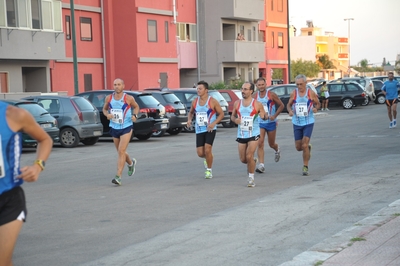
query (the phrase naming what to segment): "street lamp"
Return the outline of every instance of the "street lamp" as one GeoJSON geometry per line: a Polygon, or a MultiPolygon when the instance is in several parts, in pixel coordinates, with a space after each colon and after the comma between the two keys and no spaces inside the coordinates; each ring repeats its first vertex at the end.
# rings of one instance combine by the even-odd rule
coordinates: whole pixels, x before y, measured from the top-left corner
{"type": "MultiPolygon", "coordinates": [[[[353,19],[354,21],[354,18],[345,18],[344,21],[348,21],[348,66],[350,71],[351,66],[350,63],[350,23],[353,19]]],[[[350,76],[350,72],[349,71],[349,76],[350,76]]]]}

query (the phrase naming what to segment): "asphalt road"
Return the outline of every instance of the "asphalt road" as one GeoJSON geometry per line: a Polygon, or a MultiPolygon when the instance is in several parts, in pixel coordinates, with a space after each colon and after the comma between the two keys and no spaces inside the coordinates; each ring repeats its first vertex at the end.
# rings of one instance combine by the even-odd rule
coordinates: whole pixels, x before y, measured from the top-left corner
{"type": "MultiPolygon", "coordinates": [[[[20,235],[14,254],[14,265],[243,265],[278,265],[290,260],[296,255],[393,202],[399,198],[400,183],[398,165],[400,128],[388,129],[386,106],[373,104],[348,110],[333,107],[328,115],[317,117],[312,138],[313,149],[309,177],[302,176],[302,156],[295,150],[291,123],[287,120],[279,123],[277,138],[281,151],[281,160],[275,164],[273,151],[266,146],[266,173],[255,175],[256,188],[248,188],[246,167],[238,158],[235,128],[219,128],[213,150],[214,158],[213,179],[205,181],[203,160],[197,157],[195,149],[195,135],[189,133],[131,142],[128,151],[138,162],[134,177],[123,176],[121,187],[110,184],[116,170],[116,152],[111,139],[105,139],[91,147],[81,145],[70,150],[56,145],[38,182],[23,185],[27,196],[28,218],[20,235]]],[[[35,158],[34,151],[26,150],[22,157],[22,165],[32,162],[35,158]]]]}

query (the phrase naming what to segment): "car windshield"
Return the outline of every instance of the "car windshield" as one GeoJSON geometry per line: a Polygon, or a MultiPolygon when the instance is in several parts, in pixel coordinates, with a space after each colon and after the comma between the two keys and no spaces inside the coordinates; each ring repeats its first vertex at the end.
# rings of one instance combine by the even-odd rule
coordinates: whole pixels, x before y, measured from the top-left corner
{"type": "Polygon", "coordinates": [[[80,111],[93,111],[94,109],[93,105],[87,100],[85,98],[81,97],[73,97],[75,98],[71,98],[71,102],[72,100],[78,107],[80,111]]]}
{"type": "Polygon", "coordinates": [[[175,94],[171,93],[165,93],[164,92],[163,97],[167,103],[173,103],[180,102],[180,100],[175,94]]]}
{"type": "Polygon", "coordinates": [[[153,97],[153,96],[149,94],[145,94],[143,95],[138,95],[138,96],[140,99],[144,104],[144,105],[151,106],[156,106],[160,104],[160,102],[153,97]]]}
{"type": "Polygon", "coordinates": [[[26,110],[34,116],[39,116],[44,114],[48,114],[48,112],[43,108],[37,104],[35,103],[18,103],[17,106],[26,110]]]}
{"type": "Polygon", "coordinates": [[[211,96],[219,101],[219,103],[223,103],[227,105],[228,105],[228,104],[222,95],[217,91],[209,91],[210,96],[211,96]]]}
{"type": "Polygon", "coordinates": [[[235,91],[235,93],[239,99],[242,99],[242,95],[240,91],[235,91]]]}

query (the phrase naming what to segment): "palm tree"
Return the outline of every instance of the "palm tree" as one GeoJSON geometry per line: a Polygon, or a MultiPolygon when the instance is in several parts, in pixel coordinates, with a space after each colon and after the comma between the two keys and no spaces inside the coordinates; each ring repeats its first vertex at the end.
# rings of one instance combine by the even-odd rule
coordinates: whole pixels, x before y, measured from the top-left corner
{"type": "Polygon", "coordinates": [[[322,69],[336,69],[336,68],[331,60],[330,60],[328,55],[324,54],[324,55],[317,56],[317,62],[316,62],[321,68],[322,69]]]}

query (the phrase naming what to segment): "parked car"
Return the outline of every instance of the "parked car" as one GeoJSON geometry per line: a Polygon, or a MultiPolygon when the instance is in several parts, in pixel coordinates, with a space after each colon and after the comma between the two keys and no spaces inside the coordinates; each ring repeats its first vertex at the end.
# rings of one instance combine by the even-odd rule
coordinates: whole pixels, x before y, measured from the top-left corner
{"type": "Polygon", "coordinates": [[[364,101],[363,105],[368,105],[369,101],[375,101],[376,97],[373,83],[370,77],[345,77],[332,81],[333,82],[349,82],[351,81],[359,83],[364,89],[368,98],[364,101]]]}
{"type": "MultiPolygon", "coordinates": [[[[367,96],[363,87],[359,83],[353,82],[331,82],[327,84],[329,91],[329,105],[337,105],[341,106],[345,109],[350,109],[358,105],[362,105],[365,101],[368,96],[367,96]]],[[[315,88],[320,96],[320,91],[322,84],[318,86],[315,88]]]]}
{"type": "Polygon", "coordinates": [[[165,108],[165,112],[166,116],[169,120],[169,129],[166,131],[171,135],[175,135],[179,134],[187,123],[187,111],[185,106],[176,95],[171,92],[167,91],[162,91],[152,90],[151,92],[152,96],[158,100],[165,108]]]}
{"type": "MultiPolygon", "coordinates": [[[[176,95],[186,107],[187,108],[187,112],[189,112],[191,107],[192,101],[198,96],[197,93],[197,89],[195,88],[189,88],[185,89],[181,88],[182,89],[171,89],[170,91],[176,95]]],[[[210,96],[214,98],[220,103],[221,107],[224,112],[224,117],[221,122],[221,124],[225,127],[230,127],[230,116],[228,110],[228,104],[224,98],[218,91],[214,90],[209,90],[208,92],[210,96]]],[[[190,127],[186,126],[184,128],[185,131],[190,132],[194,132],[195,130],[195,118],[193,115],[192,123],[190,127]]]]}
{"type": "MultiPolygon", "coordinates": [[[[228,111],[229,115],[231,115],[233,110],[234,104],[236,101],[237,100],[242,99],[242,95],[240,90],[236,90],[224,89],[222,90],[218,90],[227,102],[228,104],[228,111]]],[[[227,127],[231,127],[236,126],[235,123],[233,123],[230,119],[229,124],[227,122],[226,125],[227,127]]]]}
{"type": "Polygon", "coordinates": [[[100,116],[98,111],[90,102],[83,98],[78,96],[43,95],[36,96],[24,97],[23,99],[36,102],[44,108],[48,112],[57,119],[58,126],[60,130],[60,144],[65,147],[71,148],[77,146],[81,142],[86,145],[94,145],[102,134],[103,132],[103,128],[100,120],[100,116]]]}
{"type": "MultiPolygon", "coordinates": [[[[37,103],[32,101],[14,100],[1,100],[1,101],[17,107],[22,108],[26,110],[34,117],[36,121],[52,139],[54,143],[59,142],[59,129],[57,124],[57,120],[52,116],[42,107],[37,103]]],[[[26,133],[22,133],[22,147],[37,147],[37,140],[33,139],[26,133]]]]}
{"type": "MultiPolygon", "coordinates": [[[[371,80],[379,80],[383,82],[386,82],[384,81],[388,80],[388,76],[374,76],[376,77],[371,77],[371,80]]],[[[394,80],[400,81],[400,76],[394,76],[394,80]]]]}
{"type": "MultiPolygon", "coordinates": [[[[126,91],[124,92],[134,97],[140,108],[140,110],[137,121],[134,124],[132,138],[135,137],[140,140],[146,140],[150,138],[154,132],[168,129],[168,119],[164,118],[165,109],[150,93],[142,93],[135,91],[126,91]]],[[[90,100],[100,113],[101,122],[103,127],[103,137],[110,137],[109,132],[109,120],[104,115],[102,111],[106,97],[114,92],[114,90],[99,90],[95,91],[90,91],[76,94],[90,100]]]]}
{"type": "Polygon", "coordinates": [[[385,102],[385,96],[382,91],[383,83],[381,80],[377,79],[373,80],[372,81],[374,85],[375,94],[376,96],[375,103],[380,104],[384,104],[385,102]]]}
{"type": "Polygon", "coordinates": [[[290,98],[290,94],[298,87],[294,84],[283,84],[279,85],[273,85],[266,88],[267,90],[271,90],[273,92],[277,94],[277,95],[281,100],[284,105],[284,108],[282,112],[288,112],[286,106],[290,98]]]}

